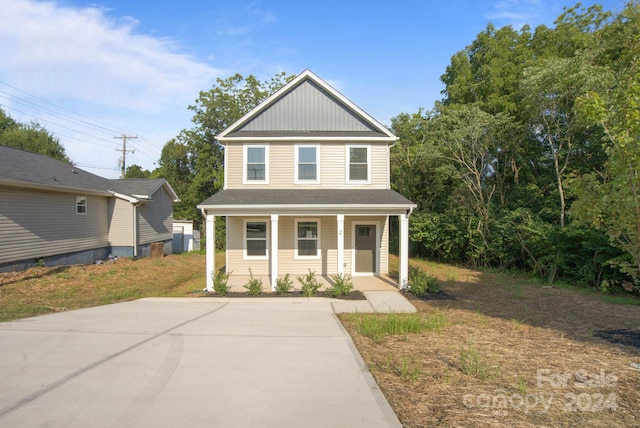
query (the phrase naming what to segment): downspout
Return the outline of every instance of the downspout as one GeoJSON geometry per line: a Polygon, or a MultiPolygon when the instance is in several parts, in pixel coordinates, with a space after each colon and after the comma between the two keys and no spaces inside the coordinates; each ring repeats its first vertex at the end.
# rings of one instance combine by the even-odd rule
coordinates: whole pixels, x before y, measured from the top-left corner
{"type": "Polygon", "coordinates": [[[137,236],[137,207],[141,204],[139,203],[134,203],[132,204],[133,210],[133,256],[135,260],[137,257],[137,245],[138,241],[137,236]]]}

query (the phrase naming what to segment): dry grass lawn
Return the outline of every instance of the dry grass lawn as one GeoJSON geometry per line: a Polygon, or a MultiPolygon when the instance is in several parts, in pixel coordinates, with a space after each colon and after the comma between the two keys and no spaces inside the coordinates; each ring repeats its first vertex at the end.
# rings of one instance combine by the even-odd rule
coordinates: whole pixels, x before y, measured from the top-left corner
{"type": "MultiPolygon", "coordinates": [[[[147,258],[134,261],[126,258],[120,258],[113,262],[102,264],[40,268],[33,268],[23,272],[0,273],[0,321],[28,317],[48,313],[83,308],[153,296],[176,296],[199,295],[205,287],[205,255],[192,253],[151,259],[147,258]]],[[[217,254],[218,263],[224,264],[224,254],[217,254]]]]}
{"type": "MultiPolygon", "coordinates": [[[[414,315],[340,315],[342,320],[372,373],[405,427],[578,427],[640,427],[640,371],[633,366],[640,363],[640,305],[606,303],[600,295],[572,289],[541,286],[524,277],[479,272],[450,266],[419,262],[431,274],[440,278],[444,293],[438,300],[412,300],[419,312],[414,315]],[[365,321],[411,322],[426,326],[421,332],[367,337],[358,332],[365,321]],[[609,339],[618,339],[627,345],[604,340],[598,334],[609,339]]],[[[25,272],[0,274],[0,321],[153,296],[200,296],[205,285],[204,256],[199,253],[133,261],[123,258],[109,264],[52,268],[35,268],[25,272]]],[[[219,254],[218,267],[224,263],[224,254],[219,254]]]]}
{"type": "MultiPolygon", "coordinates": [[[[606,303],[600,296],[571,289],[535,285],[523,277],[486,273],[421,262],[424,269],[441,280],[445,298],[430,300],[412,300],[418,311],[417,317],[427,321],[437,318],[445,321],[444,327],[421,332],[370,338],[357,333],[367,316],[363,314],[341,316],[370,370],[405,427],[635,427],[640,426],[640,371],[631,365],[640,363],[640,306],[606,303]],[[597,331],[627,333],[627,340],[636,340],[634,347],[615,344],[594,335],[597,331]]],[[[611,332],[608,338],[624,338],[611,332]]]]}

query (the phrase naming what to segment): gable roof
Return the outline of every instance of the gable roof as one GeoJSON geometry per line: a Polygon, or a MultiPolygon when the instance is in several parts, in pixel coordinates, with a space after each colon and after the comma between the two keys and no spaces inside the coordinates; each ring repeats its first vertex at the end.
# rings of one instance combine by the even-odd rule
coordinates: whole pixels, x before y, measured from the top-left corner
{"type": "Polygon", "coordinates": [[[316,75],[309,70],[305,70],[217,136],[217,140],[221,143],[237,140],[251,140],[255,141],[275,139],[282,140],[325,140],[377,141],[394,142],[398,139],[391,131],[316,75]]]}
{"type": "Polygon", "coordinates": [[[0,185],[67,192],[120,197],[133,203],[151,199],[151,195],[164,186],[170,196],[175,203],[179,200],[175,192],[165,179],[136,179],[110,180],[85,171],[71,164],[54,159],[47,156],[6,146],[0,144],[0,185]]]}

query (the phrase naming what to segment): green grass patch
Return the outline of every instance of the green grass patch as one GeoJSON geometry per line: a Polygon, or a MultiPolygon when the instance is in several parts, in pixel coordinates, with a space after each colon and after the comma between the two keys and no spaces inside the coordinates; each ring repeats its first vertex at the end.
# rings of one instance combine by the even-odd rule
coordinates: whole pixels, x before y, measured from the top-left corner
{"type": "Polygon", "coordinates": [[[363,336],[367,337],[379,342],[385,337],[391,335],[402,335],[415,334],[427,331],[435,331],[440,332],[450,324],[446,313],[438,309],[435,309],[431,314],[416,313],[412,314],[401,314],[397,313],[385,314],[351,314],[351,321],[355,323],[357,332],[363,336]]]}

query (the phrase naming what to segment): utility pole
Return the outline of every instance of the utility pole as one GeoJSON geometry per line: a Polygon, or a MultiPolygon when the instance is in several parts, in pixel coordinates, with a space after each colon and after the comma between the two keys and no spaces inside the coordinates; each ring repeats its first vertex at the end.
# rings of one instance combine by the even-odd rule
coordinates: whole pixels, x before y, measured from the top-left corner
{"type": "Polygon", "coordinates": [[[133,150],[127,150],[126,145],[128,139],[137,139],[139,136],[129,136],[125,134],[120,135],[122,136],[112,137],[115,139],[123,139],[123,145],[122,149],[115,149],[115,151],[122,151],[121,168],[121,178],[124,179],[126,171],[126,156],[127,152],[134,154],[136,152],[133,150]]]}

